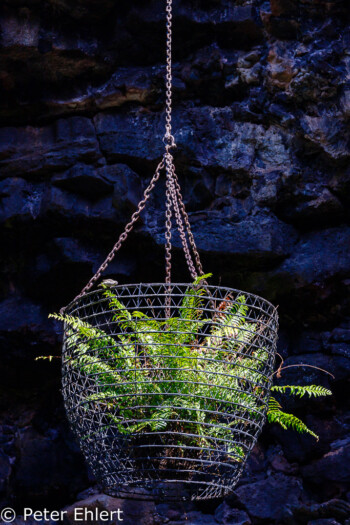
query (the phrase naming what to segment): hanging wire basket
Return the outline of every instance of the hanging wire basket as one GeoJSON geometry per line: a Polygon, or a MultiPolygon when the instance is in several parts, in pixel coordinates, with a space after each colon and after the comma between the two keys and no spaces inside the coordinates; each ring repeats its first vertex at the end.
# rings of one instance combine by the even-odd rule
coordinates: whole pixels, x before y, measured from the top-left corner
{"type": "Polygon", "coordinates": [[[75,322],[65,323],[63,354],[63,394],[68,417],[87,461],[104,491],[112,496],[127,497],[177,499],[203,499],[220,497],[230,492],[236,484],[265,421],[275,357],[278,321],[276,307],[256,295],[224,287],[210,286],[206,284],[143,284],[121,285],[90,292],[75,300],[64,311],[75,322]]]}
{"type": "Polygon", "coordinates": [[[77,297],[55,317],[64,321],[63,370],[63,393],[67,414],[85,457],[105,493],[121,497],[176,499],[203,499],[220,497],[230,492],[236,484],[265,421],[275,357],[278,321],[276,308],[267,301],[255,295],[228,288],[208,285],[203,270],[184,204],[171,150],[176,146],[171,130],[171,42],[172,0],[166,0],[167,35],[165,152],[135,212],[106,259],[77,297]],[[165,283],[120,285],[104,281],[101,289],[90,291],[128,237],[146,204],[164,168],[166,175],[165,283]],[[171,244],[173,221],[177,228],[193,284],[171,284],[171,244]]]}

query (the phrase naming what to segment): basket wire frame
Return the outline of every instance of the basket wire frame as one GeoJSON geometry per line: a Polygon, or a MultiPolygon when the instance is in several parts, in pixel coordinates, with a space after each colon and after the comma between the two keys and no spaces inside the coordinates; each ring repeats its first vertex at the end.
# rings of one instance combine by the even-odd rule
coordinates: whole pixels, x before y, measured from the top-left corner
{"type": "MultiPolygon", "coordinates": [[[[186,335],[186,321],[181,332],[172,333],[180,343],[169,343],[164,352],[155,359],[144,359],[139,344],[124,341],[123,348],[128,365],[119,370],[119,382],[110,381],[113,388],[109,398],[99,399],[101,384],[98,380],[99,372],[83,369],[72,365],[81,348],[65,324],[62,364],[63,395],[68,418],[85,457],[102,489],[110,495],[122,497],[155,498],[167,500],[190,499],[195,500],[221,497],[231,492],[240,477],[247,459],[265,422],[276,349],[278,321],[277,310],[273,305],[261,297],[229,288],[205,285],[200,308],[208,323],[199,323],[193,356],[184,363],[195,379],[188,385],[175,380],[173,374],[180,367],[178,358],[181,353],[181,338],[186,335]],[[243,295],[248,309],[246,319],[249,325],[241,330],[254,326],[248,344],[243,344],[230,355],[222,354],[226,360],[210,357],[212,344],[217,351],[218,343],[212,335],[223,309],[237,304],[243,295]],[[183,419],[168,417],[165,428],[152,431],[148,425],[159,406],[151,400],[156,399],[158,383],[168,384],[165,396],[168,407],[179,408],[175,405],[187,395],[189,403],[183,419]],[[212,422],[202,421],[198,433],[188,429],[198,408],[212,422]],[[140,432],[128,431],[135,422],[140,422],[136,417],[141,409],[146,427],[140,432]],[[136,416],[120,420],[120,405],[136,416]],[[111,413],[123,424],[124,432],[111,420],[111,413]],[[145,368],[145,381],[135,379],[141,368],[145,368]],[[245,407],[244,398],[250,400],[254,410],[245,407]],[[266,354],[263,361],[257,356],[262,348],[266,354]],[[87,403],[87,396],[94,397],[95,401],[87,403]],[[207,342],[206,348],[200,347],[205,337],[207,342]],[[229,400],[231,392],[235,394],[234,402],[229,400]],[[220,431],[222,425],[226,430],[224,437],[220,431]],[[237,364],[241,372],[237,377],[237,364]]],[[[172,317],[177,316],[186,292],[194,285],[153,283],[115,286],[112,290],[129,312],[140,311],[160,321],[167,321],[166,313],[172,317]]],[[[127,329],[113,317],[109,300],[100,288],[75,300],[65,309],[67,314],[103,331],[120,345],[127,329]]],[[[115,366],[107,348],[90,351],[99,362],[115,366]]],[[[240,336],[236,329],[232,337],[240,336]]]]}

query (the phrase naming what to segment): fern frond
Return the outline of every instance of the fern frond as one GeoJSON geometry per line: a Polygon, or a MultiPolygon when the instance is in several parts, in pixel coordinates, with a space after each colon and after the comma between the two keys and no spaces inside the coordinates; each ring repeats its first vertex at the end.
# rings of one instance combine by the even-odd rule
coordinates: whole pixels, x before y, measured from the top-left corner
{"type": "Polygon", "coordinates": [[[319,438],[318,435],[308,428],[306,424],[294,415],[289,413],[283,412],[275,398],[271,397],[269,401],[269,405],[267,413],[267,418],[269,423],[276,423],[280,425],[284,430],[291,429],[296,431],[300,433],[307,433],[315,437],[318,442],[319,438]]]}
{"type": "Polygon", "coordinates": [[[272,391],[293,396],[297,396],[297,397],[301,398],[306,395],[310,397],[318,397],[332,395],[332,392],[328,389],[318,385],[308,385],[304,386],[294,385],[279,386],[275,385],[271,387],[272,391]]]}
{"type": "Polygon", "coordinates": [[[213,274],[211,273],[206,273],[208,274],[201,275],[196,278],[193,283],[193,286],[195,286],[197,285],[204,280],[208,279],[208,278],[212,277],[213,274]]]}
{"type": "Polygon", "coordinates": [[[97,352],[102,356],[102,354],[113,357],[117,349],[117,344],[113,337],[109,336],[106,332],[87,323],[78,318],[68,315],[54,314],[48,316],[64,323],[66,328],[68,339],[68,346],[73,348],[75,356],[86,353],[90,351],[97,352]]]}
{"type": "Polygon", "coordinates": [[[179,309],[180,318],[187,320],[199,319],[202,315],[201,308],[203,300],[202,300],[201,296],[206,292],[201,288],[197,290],[191,287],[191,288],[187,289],[183,298],[182,303],[179,309]]]}
{"type": "Polygon", "coordinates": [[[66,324],[71,327],[75,329],[80,329],[84,328],[88,329],[93,328],[89,324],[76,317],[71,316],[67,314],[59,314],[53,313],[48,315],[49,318],[53,318],[66,324]]]}
{"type": "Polygon", "coordinates": [[[282,408],[280,404],[275,398],[271,396],[269,400],[268,407],[268,409],[270,412],[274,411],[278,411],[282,408]]]}
{"type": "Polygon", "coordinates": [[[161,407],[153,413],[151,417],[152,421],[148,422],[149,426],[150,426],[152,431],[160,431],[165,429],[168,425],[170,420],[174,419],[174,410],[170,406],[161,407]]]}

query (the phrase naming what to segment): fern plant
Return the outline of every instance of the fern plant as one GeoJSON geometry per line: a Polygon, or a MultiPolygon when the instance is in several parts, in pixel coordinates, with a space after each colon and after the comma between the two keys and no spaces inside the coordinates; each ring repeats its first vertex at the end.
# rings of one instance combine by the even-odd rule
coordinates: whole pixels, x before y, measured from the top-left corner
{"type": "MultiPolygon", "coordinates": [[[[53,318],[65,323],[68,344],[73,350],[68,365],[95,382],[94,393],[83,393],[83,405],[86,410],[103,410],[106,417],[106,427],[111,427],[121,434],[129,435],[165,433],[174,437],[173,445],[180,451],[182,446],[189,445],[200,454],[210,456],[218,448],[235,462],[242,462],[248,450],[240,439],[234,439],[235,432],[243,434],[262,419],[262,407],[271,379],[264,374],[269,355],[265,348],[250,343],[256,340],[258,324],[248,318],[248,306],[244,295],[237,296],[234,302],[229,300],[221,302],[213,319],[206,318],[203,307],[204,289],[200,282],[211,275],[207,274],[197,279],[185,293],[177,315],[165,320],[150,316],[139,310],[128,310],[112,290],[104,287],[104,295],[108,301],[113,323],[118,326],[118,335],[113,337],[78,318],[67,315],[51,314],[53,318]],[[222,417],[231,410],[232,417],[222,417]]],[[[267,421],[302,432],[307,432],[317,438],[316,434],[294,415],[283,412],[281,405],[274,397],[270,397],[267,414],[267,421]]],[[[314,385],[302,387],[298,386],[271,387],[277,393],[301,397],[330,395],[330,391],[314,385]]]]}

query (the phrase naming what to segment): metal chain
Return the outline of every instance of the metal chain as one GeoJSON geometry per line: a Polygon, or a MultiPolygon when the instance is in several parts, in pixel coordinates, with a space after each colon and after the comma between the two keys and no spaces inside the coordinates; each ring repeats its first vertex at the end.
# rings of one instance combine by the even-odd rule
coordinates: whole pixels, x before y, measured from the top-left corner
{"type": "Polygon", "coordinates": [[[169,285],[171,282],[171,240],[172,232],[171,234],[172,222],[172,205],[171,184],[170,179],[171,175],[172,157],[168,151],[165,155],[166,184],[166,206],[165,215],[166,219],[165,226],[166,226],[165,233],[165,241],[166,239],[165,250],[166,273],[165,282],[169,285]]]}
{"type": "Polygon", "coordinates": [[[184,204],[180,186],[177,175],[175,171],[175,166],[173,166],[173,178],[178,200],[179,205],[182,213],[186,228],[187,233],[194,257],[197,266],[198,274],[200,275],[204,275],[204,271],[201,262],[200,257],[194,238],[191,228],[188,215],[184,204]]]}
{"type": "MultiPolygon", "coordinates": [[[[172,0],[167,0],[166,5],[166,29],[167,33],[166,46],[166,117],[165,134],[163,139],[166,146],[166,156],[170,154],[170,149],[176,146],[175,140],[172,134],[172,0]]],[[[167,189],[173,198],[175,216],[176,214],[176,207],[180,207],[186,227],[187,233],[200,276],[204,274],[200,259],[191,230],[189,221],[183,201],[180,188],[176,174],[172,156],[169,156],[169,167],[171,164],[171,175],[167,176],[167,189]],[[172,191],[172,183],[173,185],[175,191],[172,191]]],[[[179,232],[184,249],[186,260],[192,277],[197,275],[194,267],[187,243],[186,235],[183,231],[181,220],[177,220],[179,232]]],[[[167,269],[169,264],[167,261],[167,269]]]]}
{"type": "Polygon", "coordinates": [[[176,190],[174,177],[175,169],[174,163],[172,165],[170,181],[170,188],[172,201],[179,234],[183,248],[188,268],[192,278],[194,281],[197,277],[197,273],[193,262],[188,243],[184,227],[183,218],[180,211],[180,207],[176,190]]]}
{"type": "Polygon", "coordinates": [[[171,175],[172,157],[168,149],[165,155],[166,185],[166,206],[165,215],[166,219],[165,226],[165,241],[166,239],[165,248],[165,282],[167,286],[167,293],[165,299],[165,317],[170,319],[171,311],[171,251],[172,247],[171,242],[172,231],[171,233],[172,223],[172,205],[171,184],[170,179],[171,175]]]}
{"type": "Polygon", "coordinates": [[[129,222],[126,226],[124,230],[120,235],[118,240],[104,261],[90,280],[80,293],[75,297],[74,301],[80,298],[87,293],[105,270],[113,259],[127,238],[129,233],[131,232],[146,204],[154,187],[160,176],[161,171],[164,166],[164,157],[158,165],[149,185],[144,192],[143,198],[138,205],[137,210],[133,214],[129,222]]]}
{"type": "Polygon", "coordinates": [[[167,0],[166,5],[166,83],[166,96],[165,109],[166,115],[165,134],[163,140],[167,147],[168,152],[170,147],[176,147],[175,141],[172,132],[172,0],[167,0]]]}
{"type": "Polygon", "coordinates": [[[166,116],[164,141],[166,151],[165,155],[166,171],[166,230],[165,234],[166,240],[165,250],[166,268],[166,274],[165,281],[168,285],[168,292],[165,305],[165,314],[168,319],[170,317],[171,293],[171,227],[172,223],[171,218],[172,213],[171,210],[172,201],[171,190],[171,183],[170,179],[171,175],[172,158],[170,152],[170,148],[176,146],[174,138],[172,134],[172,0],[166,0],[166,77],[165,81],[166,89],[165,112],[166,116]]]}

